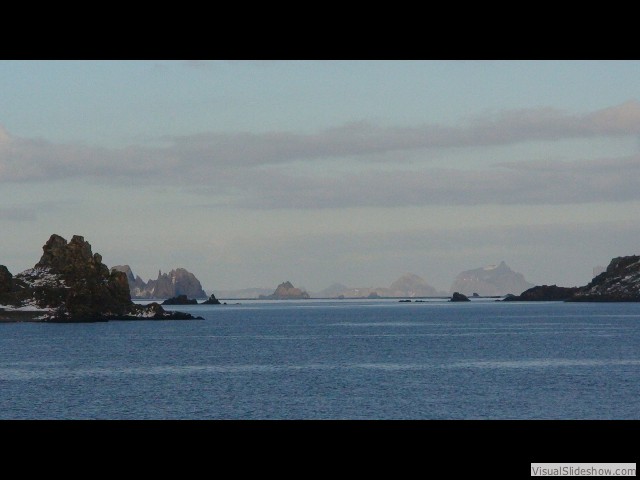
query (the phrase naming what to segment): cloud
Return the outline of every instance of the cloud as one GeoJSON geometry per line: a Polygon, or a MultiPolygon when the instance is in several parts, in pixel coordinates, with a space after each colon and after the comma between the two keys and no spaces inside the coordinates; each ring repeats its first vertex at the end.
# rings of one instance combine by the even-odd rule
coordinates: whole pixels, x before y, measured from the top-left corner
{"type": "Polygon", "coordinates": [[[37,182],[71,178],[98,178],[103,180],[116,179],[123,177],[135,178],[144,181],[150,177],[169,179],[171,174],[180,168],[182,161],[161,150],[135,146],[119,149],[110,149],[71,144],[57,144],[41,139],[24,139],[8,135],[3,139],[0,131],[0,182],[37,182]]]}
{"type": "Polygon", "coordinates": [[[392,152],[441,148],[507,145],[528,141],[552,141],[574,138],[590,138],[598,136],[640,135],[640,102],[633,100],[617,106],[582,115],[572,115],[550,108],[509,111],[470,119],[463,125],[456,127],[440,125],[429,125],[417,127],[381,127],[365,122],[356,122],[324,130],[315,134],[300,134],[289,132],[274,132],[258,134],[247,133],[231,134],[207,133],[178,137],[167,137],[173,144],[170,150],[175,157],[210,162],[216,165],[248,166],[281,164],[296,161],[350,156],[359,157],[392,152]]]}
{"type": "Polygon", "coordinates": [[[232,203],[243,207],[263,209],[284,208],[396,207],[433,205],[520,204],[558,204],[639,200],[640,155],[621,159],[605,159],[585,161],[501,163],[482,170],[461,170],[441,168],[430,168],[418,170],[370,170],[357,173],[334,175],[293,172],[283,167],[265,168],[253,171],[229,173],[224,182],[210,187],[194,187],[192,191],[205,195],[222,194],[229,195],[232,203]]]}
{"type": "Polygon", "coordinates": [[[588,138],[598,136],[615,136],[640,134],[640,101],[634,99],[619,105],[580,115],[571,114],[552,108],[525,109],[500,112],[495,114],[472,118],[467,128],[460,130],[459,134],[465,134],[470,145],[495,145],[534,140],[556,140],[572,138],[588,138]]]}
{"type": "Polygon", "coordinates": [[[514,204],[564,203],[639,199],[640,193],[636,179],[640,177],[640,157],[574,162],[515,162],[498,164],[479,170],[428,167],[428,156],[422,155],[420,161],[408,161],[403,153],[438,148],[495,146],[530,141],[555,141],[560,139],[640,135],[640,102],[633,100],[620,105],[584,114],[571,114],[549,108],[509,111],[475,117],[458,126],[430,125],[415,127],[382,127],[363,122],[348,124],[314,133],[275,132],[259,133],[203,133],[195,135],[164,137],[165,146],[134,145],[124,148],[112,149],[73,144],[59,144],[40,139],[17,138],[0,128],[0,182],[48,182],[58,179],[74,178],[116,183],[124,180],[133,185],[184,185],[206,194],[224,195],[230,204],[254,208],[324,208],[350,206],[467,205],[481,203],[514,204]],[[350,159],[351,173],[339,172],[334,168],[336,160],[350,159]],[[326,160],[334,160],[331,168],[321,168],[326,160]]]}

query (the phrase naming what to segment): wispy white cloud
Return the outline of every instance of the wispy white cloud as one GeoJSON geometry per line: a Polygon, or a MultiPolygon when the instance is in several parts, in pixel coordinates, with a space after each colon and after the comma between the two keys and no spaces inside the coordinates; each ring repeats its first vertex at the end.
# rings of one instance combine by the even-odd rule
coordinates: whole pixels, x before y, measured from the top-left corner
{"type": "Polygon", "coordinates": [[[318,175],[290,171],[283,167],[266,168],[254,171],[228,173],[223,183],[205,187],[194,187],[192,191],[203,194],[226,194],[231,196],[233,203],[248,208],[291,208],[396,207],[435,205],[518,204],[561,204],[606,201],[626,201],[640,199],[640,156],[617,159],[605,159],[585,161],[524,162],[520,163],[498,164],[482,170],[462,170],[439,168],[429,168],[418,170],[365,171],[358,173],[334,175],[318,175]]]}
{"type": "Polygon", "coordinates": [[[0,182],[49,182],[57,179],[82,178],[104,182],[126,179],[133,184],[185,185],[205,194],[226,195],[230,204],[254,208],[321,208],[351,206],[398,206],[442,204],[471,205],[478,203],[516,204],[564,203],[639,199],[640,157],[580,161],[516,162],[502,163],[476,170],[431,167],[427,156],[409,162],[402,153],[436,148],[497,146],[529,141],[554,141],[564,139],[640,135],[640,102],[633,100],[620,105],[584,114],[572,114],[548,108],[500,112],[470,119],[460,126],[430,125],[415,127],[382,127],[363,122],[345,125],[310,134],[289,132],[253,133],[211,133],[163,138],[167,145],[154,147],[135,145],[118,149],[97,148],[85,145],[55,143],[40,139],[17,138],[0,128],[0,182]],[[359,173],[338,173],[330,169],[317,169],[325,160],[355,159],[359,173]],[[395,153],[398,159],[395,164],[388,163],[395,153]],[[387,159],[383,169],[379,159],[387,159]]]}
{"type": "Polygon", "coordinates": [[[549,108],[509,111],[470,119],[462,126],[428,125],[417,127],[381,127],[365,122],[357,122],[325,130],[315,134],[302,134],[287,132],[223,134],[212,133],[166,138],[174,143],[169,149],[176,157],[198,161],[207,160],[216,165],[250,166],[286,163],[294,161],[351,156],[369,160],[371,154],[440,148],[507,145],[528,141],[553,141],[572,138],[590,138],[600,136],[615,136],[640,135],[640,102],[633,100],[620,105],[582,115],[573,115],[549,108]]]}

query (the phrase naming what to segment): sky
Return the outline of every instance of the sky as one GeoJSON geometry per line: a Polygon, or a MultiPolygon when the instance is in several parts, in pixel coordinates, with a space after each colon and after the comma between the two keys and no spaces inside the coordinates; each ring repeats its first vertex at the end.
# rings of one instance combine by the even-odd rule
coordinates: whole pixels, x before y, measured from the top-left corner
{"type": "Polygon", "coordinates": [[[50,234],[82,235],[108,266],[127,264],[145,280],[181,266],[195,274],[208,292],[255,287],[274,288],[284,280],[315,293],[336,282],[352,287],[385,287],[405,273],[415,273],[439,290],[448,291],[458,273],[503,261],[532,283],[571,286],[588,284],[595,266],[606,266],[613,257],[640,254],[640,61],[496,61],[490,60],[352,61],[78,60],[74,61],[0,60],[0,262],[15,274],[35,265],[50,234]]]}

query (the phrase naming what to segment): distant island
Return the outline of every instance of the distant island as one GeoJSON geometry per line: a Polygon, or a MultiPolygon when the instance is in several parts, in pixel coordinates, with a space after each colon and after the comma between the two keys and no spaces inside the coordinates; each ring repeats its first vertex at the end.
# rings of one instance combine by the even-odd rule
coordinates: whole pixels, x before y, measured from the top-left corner
{"type": "Polygon", "coordinates": [[[111,268],[112,271],[120,271],[125,273],[127,277],[130,290],[131,298],[138,299],[165,299],[184,295],[190,298],[200,299],[207,298],[207,295],[203,289],[201,284],[194,274],[183,268],[174,269],[167,273],[162,273],[159,269],[157,279],[146,282],[139,276],[134,275],[129,265],[118,265],[111,268]]]}
{"type": "Polygon", "coordinates": [[[291,282],[287,281],[280,284],[276,289],[273,294],[269,295],[260,295],[258,299],[279,300],[307,299],[311,296],[305,291],[300,289],[293,286],[291,282]]]}
{"type": "Polygon", "coordinates": [[[580,287],[559,287],[555,285],[545,285],[532,287],[518,295],[505,296],[504,301],[556,301],[579,302],[640,302],[640,256],[635,256],[614,257],[604,272],[597,275],[587,285],[580,287]]]}
{"type": "Polygon", "coordinates": [[[514,272],[503,260],[497,265],[491,265],[462,272],[455,279],[450,289],[450,293],[458,292],[467,295],[472,295],[474,292],[481,296],[501,296],[509,294],[519,294],[535,285],[525,280],[524,276],[520,273],[514,272]]]}
{"type": "Polygon", "coordinates": [[[339,283],[335,283],[320,292],[314,294],[313,296],[317,298],[403,298],[407,297],[411,298],[422,297],[440,297],[447,296],[447,293],[438,291],[421,277],[412,273],[405,273],[389,285],[389,287],[348,287],[339,283]]]}
{"type": "Polygon", "coordinates": [[[43,247],[43,254],[38,263],[32,268],[13,276],[4,265],[0,265],[0,321],[83,322],[91,322],[115,320],[168,319],[194,319],[199,318],[183,312],[165,311],[157,302],[146,305],[139,305],[132,303],[127,275],[121,271],[111,270],[103,264],[101,255],[92,253],[91,245],[81,236],[75,234],[69,242],[58,234],[53,234],[43,247]]]}

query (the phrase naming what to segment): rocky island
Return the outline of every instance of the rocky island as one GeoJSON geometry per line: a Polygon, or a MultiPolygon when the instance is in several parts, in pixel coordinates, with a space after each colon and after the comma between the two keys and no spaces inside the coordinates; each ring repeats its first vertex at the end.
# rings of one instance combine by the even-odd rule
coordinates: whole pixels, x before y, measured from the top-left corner
{"type": "Polygon", "coordinates": [[[134,275],[129,265],[118,265],[111,268],[112,271],[120,271],[125,273],[127,277],[129,285],[131,297],[137,299],[164,299],[177,297],[181,295],[197,299],[208,298],[200,282],[194,274],[183,268],[172,269],[169,273],[162,273],[160,269],[156,280],[149,279],[146,283],[139,275],[134,275]]]}
{"type": "Polygon", "coordinates": [[[215,297],[216,296],[212,293],[208,299],[201,303],[201,304],[214,305],[219,305],[222,303],[215,297]]]}
{"type": "Polygon", "coordinates": [[[190,299],[185,295],[178,295],[178,296],[167,299],[161,303],[163,304],[161,305],[194,305],[199,303],[196,299],[190,299]]]}
{"type": "Polygon", "coordinates": [[[450,300],[452,302],[470,302],[470,299],[465,295],[458,292],[454,292],[450,300]]]}
{"type": "Polygon", "coordinates": [[[192,319],[199,318],[183,312],[165,311],[159,304],[139,305],[132,303],[127,276],[124,272],[110,270],[102,261],[101,255],[92,253],[91,245],[81,236],[75,234],[69,242],[61,236],[53,234],[43,247],[43,254],[38,263],[32,268],[13,276],[5,266],[0,266],[0,321],[85,322],[91,322],[115,320],[166,319],[192,319]]]}
{"type": "MultiPolygon", "coordinates": [[[[167,299],[163,301],[162,305],[194,305],[198,304],[197,299],[190,299],[185,295],[178,295],[178,296],[167,299]]],[[[200,305],[221,305],[222,303],[216,298],[214,294],[210,294],[212,295],[206,300],[200,303],[200,305]]]]}
{"type": "Polygon", "coordinates": [[[509,294],[518,294],[534,286],[533,284],[525,280],[524,276],[520,273],[514,271],[503,261],[496,265],[491,265],[471,270],[465,271],[459,274],[454,281],[450,289],[450,293],[459,292],[468,295],[475,293],[481,296],[499,296],[509,294]]]}
{"type": "Polygon", "coordinates": [[[635,255],[613,258],[604,272],[594,277],[590,283],[581,287],[559,287],[555,285],[549,286],[536,286],[523,292],[518,296],[508,296],[503,301],[558,301],[581,302],[640,302],[640,256],[635,255]]]}
{"type": "Polygon", "coordinates": [[[560,287],[556,285],[543,285],[541,286],[535,286],[523,292],[519,295],[508,295],[502,300],[507,301],[565,301],[569,299],[578,291],[578,287],[560,287]]]}
{"type": "Polygon", "coordinates": [[[267,296],[263,295],[259,295],[259,299],[281,300],[302,299],[309,299],[310,295],[305,291],[300,289],[293,286],[291,282],[287,281],[280,284],[276,289],[273,294],[267,296]]]}

